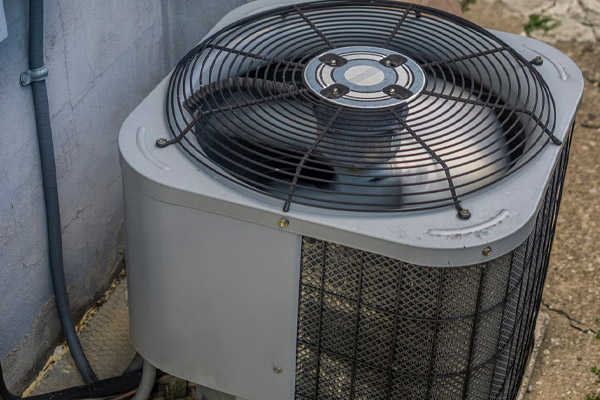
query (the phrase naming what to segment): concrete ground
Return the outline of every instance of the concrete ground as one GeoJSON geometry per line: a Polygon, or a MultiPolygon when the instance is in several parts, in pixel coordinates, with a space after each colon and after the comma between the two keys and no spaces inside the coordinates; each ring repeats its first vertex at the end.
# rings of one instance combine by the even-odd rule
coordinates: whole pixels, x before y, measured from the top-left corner
{"type": "MultiPolygon", "coordinates": [[[[98,378],[105,379],[122,374],[136,354],[131,342],[129,332],[129,320],[127,300],[127,287],[124,273],[120,275],[100,301],[98,306],[88,311],[77,327],[81,343],[87,357],[98,378]]],[[[22,396],[38,395],[70,387],[85,384],[79,374],[67,346],[63,344],[57,347],[43,369],[35,380],[24,392],[22,396]]]]}
{"type": "MultiPolygon", "coordinates": [[[[556,235],[541,309],[550,315],[550,320],[529,386],[525,400],[550,400],[567,399],[586,400],[586,394],[596,395],[600,391],[600,387],[590,370],[592,366],[600,366],[600,340],[594,339],[600,327],[600,201],[600,45],[572,41],[551,43],[575,61],[583,72],[585,79],[585,92],[577,120],[556,235]]],[[[485,27],[516,33],[522,33],[524,20],[514,17],[519,14],[502,4],[477,2],[464,16],[485,27]]],[[[544,41],[544,35],[538,37],[544,41]]]]}

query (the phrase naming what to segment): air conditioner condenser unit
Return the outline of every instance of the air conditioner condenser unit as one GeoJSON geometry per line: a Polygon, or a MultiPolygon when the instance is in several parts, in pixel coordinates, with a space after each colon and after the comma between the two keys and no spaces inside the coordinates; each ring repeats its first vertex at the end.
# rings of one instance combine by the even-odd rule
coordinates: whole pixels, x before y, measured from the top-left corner
{"type": "Polygon", "coordinates": [[[533,341],[533,332],[550,255],[570,147],[573,122],[582,95],[583,81],[577,66],[560,51],[533,39],[484,29],[451,14],[418,5],[381,0],[357,1],[281,2],[258,0],[230,12],[176,67],[124,122],[119,137],[126,212],[128,285],[132,340],[138,352],[156,367],[234,399],[267,400],[515,399],[533,341]]]}

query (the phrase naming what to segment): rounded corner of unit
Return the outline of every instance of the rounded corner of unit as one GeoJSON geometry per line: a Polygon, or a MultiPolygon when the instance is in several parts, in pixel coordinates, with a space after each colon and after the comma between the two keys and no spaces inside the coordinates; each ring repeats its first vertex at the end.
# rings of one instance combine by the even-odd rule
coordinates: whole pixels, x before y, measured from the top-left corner
{"type": "Polygon", "coordinates": [[[495,240],[489,242],[482,246],[482,248],[489,246],[495,254],[493,258],[496,258],[505,254],[513,251],[527,241],[535,227],[537,217],[540,211],[538,208],[533,207],[529,210],[513,214],[514,220],[511,229],[495,240]],[[496,251],[501,248],[500,252],[496,251]]]}
{"type": "Polygon", "coordinates": [[[132,145],[135,145],[136,136],[137,130],[135,126],[136,125],[132,113],[124,120],[119,130],[117,141],[117,145],[120,156],[126,158],[132,151],[132,145]]]}
{"type": "Polygon", "coordinates": [[[439,251],[460,255],[447,262],[449,266],[471,265],[485,262],[499,257],[514,250],[527,240],[533,228],[537,211],[533,208],[524,212],[502,207],[489,218],[467,226],[447,228],[437,228],[429,229],[425,232],[430,241],[439,243],[439,251]]]}

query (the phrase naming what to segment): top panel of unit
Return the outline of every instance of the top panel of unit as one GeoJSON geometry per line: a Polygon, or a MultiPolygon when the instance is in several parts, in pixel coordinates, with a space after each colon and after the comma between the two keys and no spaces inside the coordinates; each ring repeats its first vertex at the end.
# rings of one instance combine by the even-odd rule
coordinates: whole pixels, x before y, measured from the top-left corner
{"type": "Polygon", "coordinates": [[[410,261],[439,265],[457,265],[483,261],[481,247],[493,244],[497,255],[511,250],[526,237],[581,96],[582,82],[580,71],[566,56],[543,43],[513,35],[487,31],[458,17],[429,8],[397,2],[326,1],[273,6],[266,0],[245,5],[224,19],[212,34],[184,57],[174,71],[124,123],[119,141],[125,171],[137,187],[159,198],[277,227],[280,217],[291,222],[284,229],[363,248],[410,261]]]}

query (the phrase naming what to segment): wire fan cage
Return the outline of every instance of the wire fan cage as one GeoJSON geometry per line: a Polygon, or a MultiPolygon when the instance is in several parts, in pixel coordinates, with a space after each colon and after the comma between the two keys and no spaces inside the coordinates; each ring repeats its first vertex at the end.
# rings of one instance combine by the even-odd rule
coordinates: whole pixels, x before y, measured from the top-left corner
{"type": "Polygon", "coordinates": [[[470,215],[460,206],[460,199],[511,174],[537,155],[548,143],[561,144],[554,135],[555,119],[554,100],[532,60],[527,60],[489,32],[457,16],[422,6],[386,1],[323,1],[282,7],[243,19],[212,35],[184,56],[172,74],[166,99],[166,115],[172,138],[156,143],[161,147],[177,143],[207,170],[236,185],[281,200],[284,212],[295,204],[350,211],[409,211],[454,206],[465,219],[470,215]]]}
{"type": "Polygon", "coordinates": [[[442,268],[414,265],[387,257],[332,243],[303,237],[297,342],[296,399],[325,400],[359,399],[380,400],[429,399],[450,400],[514,400],[517,396],[529,354],[533,345],[533,335],[551,250],[570,147],[565,146],[554,172],[531,234],[519,247],[507,254],[483,264],[452,268],[442,268]]]}

